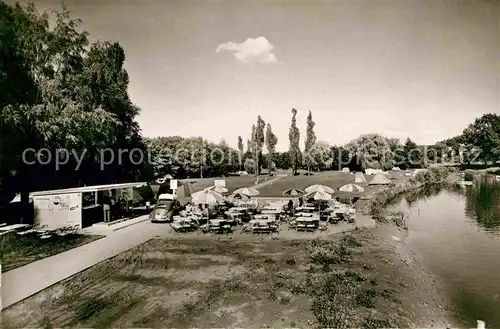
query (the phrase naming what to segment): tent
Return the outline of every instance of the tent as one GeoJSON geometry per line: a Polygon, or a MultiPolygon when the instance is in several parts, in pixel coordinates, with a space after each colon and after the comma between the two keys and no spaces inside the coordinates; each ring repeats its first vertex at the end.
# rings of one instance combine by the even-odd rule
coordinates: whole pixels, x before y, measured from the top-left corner
{"type": "Polygon", "coordinates": [[[347,173],[351,172],[349,171],[351,170],[347,167],[344,167],[342,170],[342,172],[347,173]]]}
{"type": "Polygon", "coordinates": [[[369,185],[386,185],[391,184],[391,181],[384,175],[380,173],[376,173],[373,178],[369,183],[369,185]]]}
{"type": "Polygon", "coordinates": [[[356,172],[355,177],[354,183],[366,183],[367,181],[363,174],[364,173],[358,172],[356,172]]]}

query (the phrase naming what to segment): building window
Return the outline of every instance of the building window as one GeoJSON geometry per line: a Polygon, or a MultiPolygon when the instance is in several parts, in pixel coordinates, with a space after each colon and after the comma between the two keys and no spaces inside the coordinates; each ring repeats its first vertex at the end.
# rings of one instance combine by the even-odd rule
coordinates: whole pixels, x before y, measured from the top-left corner
{"type": "Polygon", "coordinates": [[[95,192],[86,192],[82,193],[82,207],[86,207],[95,206],[96,202],[95,196],[95,192]]]}

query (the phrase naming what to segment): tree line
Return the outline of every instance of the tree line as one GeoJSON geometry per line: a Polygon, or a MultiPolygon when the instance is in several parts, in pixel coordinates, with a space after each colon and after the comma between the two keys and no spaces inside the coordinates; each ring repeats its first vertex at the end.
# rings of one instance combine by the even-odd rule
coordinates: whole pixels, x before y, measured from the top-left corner
{"type": "Polygon", "coordinates": [[[274,134],[270,123],[266,123],[262,117],[258,116],[256,122],[252,127],[250,137],[246,142],[245,150],[242,136],[238,136],[237,149],[233,149],[224,141],[219,144],[211,143],[200,138],[164,137],[149,140],[148,144],[154,154],[160,154],[162,149],[174,150],[185,149],[206,149],[205,155],[210,154],[211,150],[218,148],[222,149],[227,161],[212,161],[208,159],[200,166],[200,160],[192,153],[190,158],[183,157],[179,158],[172,157],[168,159],[153,155],[153,161],[156,175],[173,174],[179,177],[199,177],[215,175],[226,175],[231,172],[243,170],[251,174],[261,175],[263,167],[270,173],[278,169],[286,170],[291,169],[294,174],[299,170],[315,171],[330,170],[340,170],[345,167],[358,171],[368,168],[388,170],[397,165],[400,169],[425,168],[432,164],[461,164],[465,166],[481,161],[487,165],[491,165],[500,160],[500,116],[493,114],[485,114],[466,127],[461,135],[430,145],[418,145],[408,137],[404,142],[394,138],[389,138],[377,133],[364,134],[344,145],[338,146],[317,139],[314,129],[315,125],[310,110],[308,114],[306,124],[306,133],[303,149],[300,144],[300,132],[296,121],[297,110],[293,108],[288,138],[289,144],[288,152],[276,152],[278,137],[274,134]],[[203,143],[195,147],[188,146],[194,142],[203,143]]]}

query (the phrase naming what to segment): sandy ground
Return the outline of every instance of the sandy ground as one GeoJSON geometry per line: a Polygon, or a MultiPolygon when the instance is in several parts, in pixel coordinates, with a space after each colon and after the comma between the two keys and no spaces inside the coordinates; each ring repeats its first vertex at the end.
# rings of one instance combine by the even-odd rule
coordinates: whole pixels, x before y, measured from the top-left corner
{"type": "Polygon", "coordinates": [[[346,234],[323,235],[320,239],[306,234],[287,239],[244,235],[218,238],[199,236],[159,237],[64,281],[2,312],[1,328],[42,327],[87,327],[98,328],[153,327],[246,327],[250,328],[281,327],[381,328],[396,327],[445,327],[454,315],[445,309],[446,301],[439,297],[439,283],[419,265],[397,237],[405,232],[386,226],[370,230],[362,230],[346,234]]]}

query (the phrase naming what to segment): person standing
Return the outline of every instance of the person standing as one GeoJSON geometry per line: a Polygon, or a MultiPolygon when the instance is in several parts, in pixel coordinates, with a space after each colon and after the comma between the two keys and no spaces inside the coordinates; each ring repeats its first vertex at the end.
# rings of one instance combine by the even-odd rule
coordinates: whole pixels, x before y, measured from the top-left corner
{"type": "Polygon", "coordinates": [[[110,197],[108,196],[104,196],[103,201],[104,223],[105,222],[109,222],[110,220],[110,202],[111,204],[110,197]]]}

